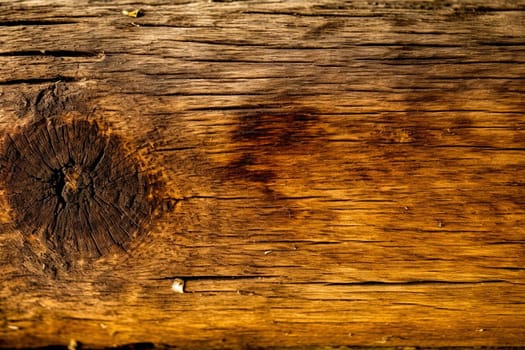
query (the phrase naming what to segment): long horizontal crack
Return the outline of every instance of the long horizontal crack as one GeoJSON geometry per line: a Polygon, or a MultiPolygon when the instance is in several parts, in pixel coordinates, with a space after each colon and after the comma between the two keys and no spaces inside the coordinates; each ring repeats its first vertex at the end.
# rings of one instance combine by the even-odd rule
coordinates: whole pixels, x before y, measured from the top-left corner
{"type": "Polygon", "coordinates": [[[196,281],[217,280],[221,281],[236,280],[259,279],[276,278],[280,276],[274,275],[204,275],[200,276],[186,275],[178,275],[176,276],[163,277],[157,278],[152,278],[148,280],[170,280],[178,278],[178,279],[182,279],[186,281],[196,281]]]}
{"type": "Polygon", "coordinates": [[[27,84],[43,84],[61,82],[75,82],[80,80],[78,79],[73,77],[61,76],[57,76],[53,77],[41,78],[19,79],[15,79],[3,81],[0,81],[0,85],[6,85],[27,84]]]}
{"type": "Polygon", "coordinates": [[[397,282],[383,281],[370,281],[348,282],[330,282],[324,284],[331,286],[345,286],[349,285],[354,286],[395,286],[418,285],[437,285],[441,284],[452,285],[467,285],[478,284],[501,283],[510,283],[510,281],[498,279],[493,280],[464,281],[431,280],[413,280],[397,282]]]}
{"type": "Polygon", "coordinates": [[[96,57],[102,54],[102,52],[92,51],[63,50],[21,50],[19,51],[12,51],[0,52],[0,56],[28,57],[29,56],[40,56],[63,57],[96,57]]]}
{"type": "MultiPolygon", "coordinates": [[[[139,342],[135,343],[132,343],[108,347],[105,349],[116,350],[131,350],[129,349],[143,350],[156,349],[154,348],[164,349],[165,347],[161,345],[157,347],[156,345],[150,342],[139,342]]],[[[26,348],[32,350],[47,350],[51,349],[60,350],[66,350],[71,349],[71,346],[66,345],[54,344],[49,345],[40,347],[26,348]]],[[[82,345],[82,342],[77,342],[76,341],[77,345],[82,345]]],[[[83,346],[79,346],[79,348],[84,348],[83,346]]]]}
{"type": "Polygon", "coordinates": [[[41,26],[60,25],[73,24],[77,23],[76,21],[66,20],[3,20],[5,21],[0,20],[0,26],[41,26]]]}

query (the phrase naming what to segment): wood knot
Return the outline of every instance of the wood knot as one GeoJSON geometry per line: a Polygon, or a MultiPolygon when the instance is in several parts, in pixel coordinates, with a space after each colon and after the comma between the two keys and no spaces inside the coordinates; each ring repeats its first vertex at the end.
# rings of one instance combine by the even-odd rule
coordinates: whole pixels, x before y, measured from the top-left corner
{"type": "Polygon", "coordinates": [[[13,135],[8,136],[4,142],[1,157],[0,179],[3,183],[15,225],[25,235],[37,235],[53,250],[69,261],[80,258],[97,258],[116,247],[125,248],[132,238],[141,232],[155,207],[153,184],[148,182],[149,177],[141,169],[138,160],[127,152],[120,138],[113,134],[105,135],[95,123],[84,120],[70,121],[49,119],[28,126],[13,135]]]}

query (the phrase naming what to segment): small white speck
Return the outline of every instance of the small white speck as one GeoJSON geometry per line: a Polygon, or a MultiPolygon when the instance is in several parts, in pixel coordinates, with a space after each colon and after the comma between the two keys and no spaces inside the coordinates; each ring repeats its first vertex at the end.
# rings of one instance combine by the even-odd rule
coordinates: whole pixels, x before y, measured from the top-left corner
{"type": "Polygon", "coordinates": [[[107,329],[107,325],[103,323],[100,323],[99,325],[101,329],[107,329]]]}
{"type": "Polygon", "coordinates": [[[172,288],[173,291],[177,293],[184,293],[184,291],[185,281],[181,279],[177,278],[175,278],[173,283],[171,288],[172,288]]]}
{"type": "Polygon", "coordinates": [[[7,327],[12,330],[19,330],[19,327],[18,326],[10,325],[7,327]]]}
{"type": "Polygon", "coordinates": [[[389,336],[383,336],[381,340],[377,342],[383,344],[384,344],[388,342],[389,341],[391,337],[389,336]]]}
{"type": "Polygon", "coordinates": [[[270,250],[268,250],[264,252],[264,255],[268,255],[272,253],[274,251],[270,250]]]}
{"type": "Polygon", "coordinates": [[[68,345],[68,350],[77,350],[78,348],[78,344],[76,340],[74,339],[70,339],[70,341],[68,345]]]}
{"type": "Polygon", "coordinates": [[[483,332],[486,330],[482,328],[480,328],[476,330],[478,331],[476,332],[483,332]]]}

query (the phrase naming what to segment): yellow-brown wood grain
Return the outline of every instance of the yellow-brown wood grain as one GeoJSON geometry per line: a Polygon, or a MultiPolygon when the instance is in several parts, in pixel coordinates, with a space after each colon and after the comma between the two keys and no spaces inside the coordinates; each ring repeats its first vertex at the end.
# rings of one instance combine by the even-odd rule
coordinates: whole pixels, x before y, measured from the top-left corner
{"type": "Polygon", "coordinates": [[[72,339],[90,348],[139,343],[187,348],[222,348],[345,346],[525,346],[525,227],[524,19],[525,1],[184,1],[158,2],[145,0],[139,3],[95,1],[0,1],[0,129],[4,142],[40,120],[82,120],[98,123],[107,135],[117,135],[145,174],[154,174],[163,185],[145,232],[123,248],[69,265],[43,240],[17,226],[6,181],[0,185],[0,347],[35,347],[70,344],[72,339]],[[176,293],[171,286],[176,277],[185,281],[185,293],[176,293]],[[135,19],[121,12],[141,8],[144,15],[135,19]]]}

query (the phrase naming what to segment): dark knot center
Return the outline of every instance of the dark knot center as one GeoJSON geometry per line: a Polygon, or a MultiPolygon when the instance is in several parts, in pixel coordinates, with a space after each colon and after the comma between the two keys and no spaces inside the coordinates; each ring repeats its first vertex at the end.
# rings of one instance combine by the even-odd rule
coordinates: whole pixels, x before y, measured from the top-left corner
{"type": "Polygon", "coordinates": [[[56,192],[58,196],[64,204],[67,203],[72,204],[80,202],[83,196],[89,196],[93,194],[93,184],[91,175],[87,172],[80,167],[82,166],[69,164],[64,167],[55,173],[55,180],[54,178],[56,192]]]}

